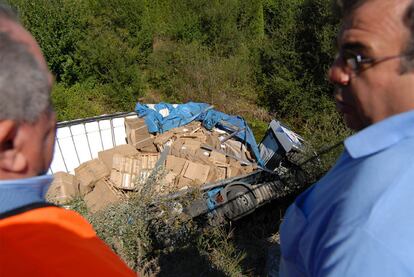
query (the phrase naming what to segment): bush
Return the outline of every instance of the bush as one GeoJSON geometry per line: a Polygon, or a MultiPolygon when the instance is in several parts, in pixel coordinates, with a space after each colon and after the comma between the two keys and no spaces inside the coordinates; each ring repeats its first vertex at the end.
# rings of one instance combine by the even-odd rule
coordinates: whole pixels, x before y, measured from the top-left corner
{"type": "Polygon", "coordinates": [[[40,0],[34,0],[30,1],[24,0],[9,0],[10,4],[15,7],[18,12],[24,26],[31,32],[38,42],[44,54],[50,69],[55,75],[58,82],[62,81],[67,82],[76,82],[79,78],[79,72],[74,63],[76,51],[76,46],[79,40],[85,39],[84,30],[87,28],[85,19],[86,17],[86,1],[40,0]]]}
{"type": "Polygon", "coordinates": [[[150,57],[149,62],[149,68],[150,70],[149,79],[153,87],[161,91],[167,100],[173,102],[184,102],[189,101],[206,102],[216,107],[216,109],[233,114],[241,114],[250,108],[247,108],[256,102],[254,79],[254,72],[252,68],[248,49],[244,49],[244,53],[226,58],[220,57],[213,54],[206,47],[194,42],[190,44],[178,43],[170,41],[159,41],[154,52],[150,57]]]}
{"type": "Polygon", "coordinates": [[[101,85],[94,85],[93,82],[85,82],[76,84],[70,87],[67,87],[61,84],[55,85],[55,86],[52,92],[52,101],[57,114],[58,121],[70,120],[98,115],[117,111],[117,107],[114,106],[111,100],[107,95],[107,91],[110,90],[110,87],[101,85]]]}

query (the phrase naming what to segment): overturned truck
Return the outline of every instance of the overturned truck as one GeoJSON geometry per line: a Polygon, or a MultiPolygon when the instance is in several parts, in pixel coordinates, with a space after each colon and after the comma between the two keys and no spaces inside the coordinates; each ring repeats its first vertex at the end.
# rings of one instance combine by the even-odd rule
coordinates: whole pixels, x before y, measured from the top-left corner
{"type": "MultiPolygon", "coordinates": [[[[55,179],[48,193],[49,199],[63,205],[72,198],[80,196],[84,199],[90,211],[95,212],[112,203],[128,200],[128,193],[142,189],[149,177],[157,173],[160,178],[152,189],[156,191],[157,198],[172,203],[174,208],[192,217],[204,216],[212,223],[219,224],[227,220],[237,220],[272,200],[282,197],[296,189],[298,184],[284,182],[282,177],[298,169],[287,158],[293,153],[301,153],[303,140],[276,120],[272,121],[262,141],[257,144],[252,132],[243,118],[222,113],[203,103],[191,103],[175,105],[161,103],[154,105],[146,105],[138,103],[135,112],[113,114],[62,122],[58,123],[55,151],[49,173],[55,174],[55,179]],[[195,191],[199,192],[198,197],[185,204],[178,199],[195,191]]],[[[153,199],[156,206],[157,199],[153,199]]]]}

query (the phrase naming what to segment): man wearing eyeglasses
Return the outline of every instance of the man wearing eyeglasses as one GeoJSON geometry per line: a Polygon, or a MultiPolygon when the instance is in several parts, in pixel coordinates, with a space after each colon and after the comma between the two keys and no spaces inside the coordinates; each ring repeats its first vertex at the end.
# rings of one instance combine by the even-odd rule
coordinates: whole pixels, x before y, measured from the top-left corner
{"type": "Polygon", "coordinates": [[[349,127],[358,132],[344,141],[345,149],[335,165],[321,180],[298,197],[288,210],[281,228],[281,276],[414,276],[414,176],[414,0],[342,0],[339,4],[342,9],[343,21],[338,37],[338,54],[328,74],[330,81],[336,86],[335,97],[338,109],[349,127]]]}

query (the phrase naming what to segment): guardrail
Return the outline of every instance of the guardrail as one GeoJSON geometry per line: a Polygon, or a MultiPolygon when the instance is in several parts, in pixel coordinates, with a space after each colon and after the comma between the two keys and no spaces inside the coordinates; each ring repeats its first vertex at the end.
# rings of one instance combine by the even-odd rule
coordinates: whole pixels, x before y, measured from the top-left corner
{"type": "Polygon", "coordinates": [[[73,173],[75,168],[84,162],[98,157],[98,152],[126,143],[125,138],[124,119],[127,117],[136,116],[136,112],[122,112],[118,113],[110,114],[61,122],[57,123],[57,130],[55,147],[53,160],[48,173],[52,174],[59,171],[63,171],[69,173],[73,173]]]}

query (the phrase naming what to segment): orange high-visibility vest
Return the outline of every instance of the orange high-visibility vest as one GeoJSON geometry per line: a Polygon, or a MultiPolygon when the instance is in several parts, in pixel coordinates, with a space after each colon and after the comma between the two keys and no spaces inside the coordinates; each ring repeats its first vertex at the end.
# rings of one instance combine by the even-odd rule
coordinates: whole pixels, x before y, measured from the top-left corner
{"type": "Polygon", "coordinates": [[[90,224],[77,213],[53,206],[41,204],[35,204],[5,215],[0,215],[0,277],[25,276],[49,276],[53,277],[64,276],[76,277],[81,276],[97,277],[108,276],[137,276],[103,241],[99,239],[90,224]]]}

